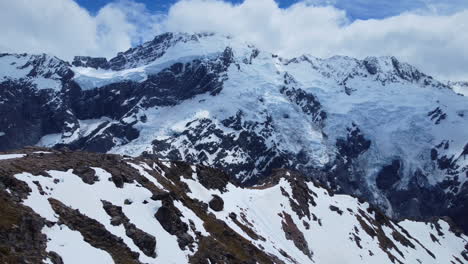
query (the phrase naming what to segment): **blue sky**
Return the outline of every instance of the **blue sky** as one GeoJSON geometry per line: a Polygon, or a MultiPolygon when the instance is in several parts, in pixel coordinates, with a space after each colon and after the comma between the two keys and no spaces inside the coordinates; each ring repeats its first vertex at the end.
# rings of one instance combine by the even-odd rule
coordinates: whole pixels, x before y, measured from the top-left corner
{"type": "MultiPolygon", "coordinates": [[[[349,0],[337,1],[315,0],[314,3],[321,4],[326,4],[330,3],[338,8],[346,10],[349,16],[354,19],[358,18],[362,19],[373,18],[380,18],[397,14],[403,11],[410,10],[421,6],[422,1],[416,0],[349,0]]],[[[173,4],[178,0],[133,0],[136,2],[143,3],[150,11],[157,12],[165,12],[173,4]]],[[[101,8],[113,0],[75,0],[78,4],[87,9],[92,13],[96,13],[101,8]]],[[[276,0],[280,7],[286,8],[297,2],[297,0],[276,0]]],[[[229,0],[226,2],[237,3],[242,2],[242,0],[229,0]]]]}
{"type": "MultiPolygon", "coordinates": [[[[348,16],[351,20],[362,19],[379,19],[398,15],[407,11],[412,11],[420,9],[429,9],[438,7],[439,11],[450,13],[458,10],[462,8],[468,7],[468,0],[308,0],[308,2],[318,5],[331,5],[346,11],[348,16]]],[[[134,2],[143,3],[152,12],[160,12],[165,13],[177,0],[133,0],[134,2]]],[[[74,0],[81,6],[85,8],[92,13],[97,13],[98,10],[107,4],[116,0],[74,0]]],[[[281,8],[286,8],[299,1],[297,0],[275,0],[281,8]]],[[[226,0],[226,2],[237,3],[243,2],[241,0],[226,0]]]]}
{"type": "MultiPolygon", "coordinates": [[[[156,11],[163,12],[165,11],[178,0],[135,0],[133,1],[145,4],[148,9],[152,11],[156,11]]],[[[104,6],[113,0],[75,0],[78,4],[87,9],[91,12],[97,12],[100,8],[104,6]]],[[[278,2],[281,7],[287,7],[298,1],[293,0],[280,0],[276,2],[278,2]]],[[[243,0],[229,0],[229,2],[234,3],[239,3],[243,0]]]]}

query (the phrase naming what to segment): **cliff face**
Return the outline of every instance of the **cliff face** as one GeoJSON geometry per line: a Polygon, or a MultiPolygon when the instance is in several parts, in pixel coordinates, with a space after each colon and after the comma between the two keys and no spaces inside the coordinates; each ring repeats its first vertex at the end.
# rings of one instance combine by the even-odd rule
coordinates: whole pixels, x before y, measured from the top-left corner
{"type": "Polygon", "coordinates": [[[393,221],[364,201],[345,195],[338,195],[295,172],[277,169],[264,182],[249,188],[239,187],[222,171],[204,166],[158,160],[152,155],[133,158],[116,155],[63,151],[28,147],[14,153],[0,154],[0,250],[0,262],[5,263],[243,263],[332,263],[345,261],[351,263],[463,263],[468,260],[467,237],[452,227],[445,219],[435,219],[431,222],[393,221]]]}

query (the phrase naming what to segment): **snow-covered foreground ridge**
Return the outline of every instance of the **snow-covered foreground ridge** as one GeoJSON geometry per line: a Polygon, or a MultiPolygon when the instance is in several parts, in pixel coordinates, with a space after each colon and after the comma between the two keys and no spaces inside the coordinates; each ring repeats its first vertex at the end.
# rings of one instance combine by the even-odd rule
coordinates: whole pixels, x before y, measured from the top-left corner
{"type": "Polygon", "coordinates": [[[412,217],[422,218],[449,215],[468,233],[468,162],[466,158],[468,151],[468,98],[464,96],[463,83],[442,83],[393,57],[370,57],[362,60],[339,56],[323,59],[307,55],[294,58],[286,58],[261,50],[238,39],[214,34],[200,34],[166,33],[151,41],[121,53],[109,60],[102,58],[78,57],[71,63],[46,55],[0,55],[0,150],[14,149],[28,145],[65,146],[71,149],[139,156],[143,152],[156,154],[161,158],[184,161],[217,167],[234,176],[245,185],[253,184],[270,175],[273,169],[282,168],[297,170],[339,192],[364,197],[384,210],[386,214],[397,218],[412,217]]]}
{"type": "Polygon", "coordinates": [[[300,175],[286,170],[275,170],[267,181],[249,188],[242,188],[231,182],[224,172],[203,166],[177,162],[160,161],[152,156],[133,158],[114,155],[30,149],[20,150],[22,155],[0,154],[0,183],[1,211],[0,230],[0,261],[9,263],[250,263],[466,263],[468,259],[468,238],[441,219],[425,222],[410,221],[394,222],[364,202],[350,196],[335,194],[300,175]]]}

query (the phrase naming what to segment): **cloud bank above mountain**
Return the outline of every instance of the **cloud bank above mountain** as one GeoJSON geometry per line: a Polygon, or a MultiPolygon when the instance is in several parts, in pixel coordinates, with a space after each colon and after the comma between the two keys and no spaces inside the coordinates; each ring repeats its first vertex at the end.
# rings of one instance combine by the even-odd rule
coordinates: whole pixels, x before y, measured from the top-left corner
{"type": "Polygon", "coordinates": [[[427,7],[404,12],[399,15],[380,19],[354,20],[334,2],[306,0],[281,9],[274,0],[246,0],[240,4],[234,4],[218,0],[183,0],[172,5],[167,13],[151,13],[143,4],[125,0],[108,3],[94,16],[71,0],[40,0],[34,1],[19,0],[15,1],[1,1],[0,6],[0,52],[47,52],[69,60],[74,55],[111,56],[130,47],[152,38],[157,34],[167,31],[179,31],[188,32],[211,31],[229,34],[242,38],[264,49],[286,56],[296,56],[306,53],[319,57],[327,57],[335,55],[344,55],[361,58],[368,56],[393,55],[416,66],[438,78],[455,80],[468,79],[468,44],[468,10],[465,5],[437,5],[431,0],[427,0],[427,7]]]}

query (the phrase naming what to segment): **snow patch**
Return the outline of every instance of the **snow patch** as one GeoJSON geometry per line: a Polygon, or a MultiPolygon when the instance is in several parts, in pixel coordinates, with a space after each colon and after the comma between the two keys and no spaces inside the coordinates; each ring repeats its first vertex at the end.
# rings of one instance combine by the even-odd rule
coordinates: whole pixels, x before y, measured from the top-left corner
{"type": "Polygon", "coordinates": [[[94,263],[114,263],[113,259],[106,251],[96,248],[85,242],[83,236],[77,231],[71,230],[65,225],[59,225],[57,224],[49,228],[50,227],[45,226],[42,231],[48,238],[46,250],[55,252],[61,256],[64,263],[71,264],[94,263]]]}
{"type": "Polygon", "coordinates": [[[26,154],[0,154],[0,160],[4,160],[11,159],[21,158],[26,156],[26,154]]]}

